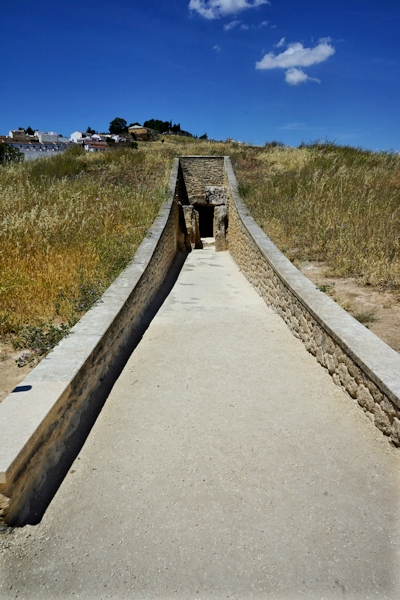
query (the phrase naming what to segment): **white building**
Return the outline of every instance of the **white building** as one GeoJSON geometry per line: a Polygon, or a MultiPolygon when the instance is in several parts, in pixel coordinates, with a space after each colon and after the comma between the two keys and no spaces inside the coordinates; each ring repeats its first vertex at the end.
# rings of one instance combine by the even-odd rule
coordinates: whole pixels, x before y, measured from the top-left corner
{"type": "Polygon", "coordinates": [[[65,137],[59,135],[55,132],[49,132],[35,131],[35,137],[37,137],[40,143],[52,142],[57,143],[68,143],[69,139],[65,137]]]}
{"type": "Polygon", "coordinates": [[[81,142],[87,139],[92,139],[92,135],[86,132],[74,131],[70,136],[69,141],[75,143],[83,143],[81,142]]]}

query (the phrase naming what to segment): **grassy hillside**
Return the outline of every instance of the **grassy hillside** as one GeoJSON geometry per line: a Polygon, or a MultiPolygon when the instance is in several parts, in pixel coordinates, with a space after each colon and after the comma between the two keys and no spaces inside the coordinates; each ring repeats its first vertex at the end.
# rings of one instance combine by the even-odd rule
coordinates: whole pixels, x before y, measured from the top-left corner
{"type": "Polygon", "coordinates": [[[374,153],[347,147],[339,147],[332,144],[313,144],[297,149],[267,147],[242,156],[238,162],[236,171],[240,182],[240,191],[254,217],[281,250],[292,260],[320,260],[328,262],[332,275],[358,277],[366,284],[378,285],[395,289],[400,289],[400,156],[389,153],[374,153]]]}
{"type": "MultiPolygon", "coordinates": [[[[152,223],[165,198],[173,157],[185,152],[185,145],[195,141],[188,138],[174,138],[164,143],[139,143],[139,150],[125,149],[96,154],[85,154],[78,147],[64,154],[31,162],[10,164],[0,167],[0,341],[28,350],[20,361],[21,365],[34,360],[47,352],[97,299],[129,262],[152,223]]],[[[216,145],[205,152],[220,152],[220,147],[216,145]]]]}
{"type": "Polygon", "coordinates": [[[42,352],[58,338],[85,312],[129,261],[155,217],[164,198],[169,167],[163,157],[132,150],[126,150],[94,155],[82,155],[75,152],[21,164],[11,165],[0,169],[0,336],[10,336],[17,346],[32,348],[29,359],[42,352]]]}
{"type": "Polygon", "coordinates": [[[230,155],[239,183],[240,191],[254,217],[273,240],[292,260],[325,260],[329,265],[333,274],[358,276],[366,283],[400,289],[400,159],[397,155],[365,152],[352,148],[342,148],[329,144],[316,144],[297,149],[283,148],[274,144],[258,147],[171,137],[163,142],[139,143],[139,149],[116,150],[102,154],[82,154],[79,147],[63,155],[23,164],[5,165],[0,171],[0,339],[12,341],[16,347],[30,348],[22,363],[46,352],[93,303],[127,264],[151,225],[164,199],[173,157],[186,154],[230,155]]]}

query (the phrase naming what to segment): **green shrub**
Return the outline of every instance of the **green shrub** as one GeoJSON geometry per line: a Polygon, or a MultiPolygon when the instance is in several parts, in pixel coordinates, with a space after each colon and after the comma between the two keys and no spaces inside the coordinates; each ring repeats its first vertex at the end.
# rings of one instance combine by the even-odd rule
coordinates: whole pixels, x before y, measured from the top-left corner
{"type": "Polygon", "coordinates": [[[0,164],[6,164],[12,162],[22,162],[24,159],[24,153],[20,151],[20,150],[9,145],[5,142],[0,142],[0,164]]]}

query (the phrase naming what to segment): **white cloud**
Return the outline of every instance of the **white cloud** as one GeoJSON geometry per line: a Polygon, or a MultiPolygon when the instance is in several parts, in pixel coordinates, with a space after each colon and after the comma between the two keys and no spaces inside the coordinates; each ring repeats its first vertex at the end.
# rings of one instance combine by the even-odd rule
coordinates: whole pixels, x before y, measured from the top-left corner
{"type": "Polygon", "coordinates": [[[283,47],[285,45],[286,39],[285,37],[282,37],[280,41],[274,46],[278,48],[280,47],[283,47]]]}
{"type": "Polygon", "coordinates": [[[219,52],[221,51],[221,47],[217,45],[216,44],[213,48],[213,50],[217,51],[218,52],[219,52]]]}
{"type": "Polygon", "coordinates": [[[269,4],[269,0],[190,0],[189,5],[189,9],[196,12],[201,16],[207,19],[214,19],[226,16],[230,14],[235,14],[243,10],[260,6],[265,4],[269,4]]]}
{"type": "MultiPolygon", "coordinates": [[[[300,43],[295,43],[289,44],[286,50],[276,55],[271,52],[265,54],[261,61],[256,62],[256,69],[266,70],[278,68],[286,69],[285,80],[289,85],[298,85],[310,81],[314,81],[320,83],[318,79],[310,77],[299,67],[306,67],[323,62],[335,53],[335,49],[330,43],[330,37],[319,40],[318,45],[313,48],[306,48],[300,43]]],[[[282,38],[276,47],[282,47],[285,43],[285,38],[282,38]]]]}
{"type": "Polygon", "coordinates": [[[320,83],[320,79],[309,77],[303,70],[293,67],[287,70],[285,74],[285,81],[290,85],[298,85],[307,81],[312,81],[320,83]]]}
{"type": "Polygon", "coordinates": [[[324,61],[336,52],[333,46],[325,42],[320,42],[315,48],[306,48],[300,43],[291,43],[286,50],[280,54],[275,55],[271,52],[265,55],[260,61],[256,63],[256,69],[265,69],[301,67],[307,67],[324,61]]]}
{"type": "Polygon", "coordinates": [[[234,28],[242,22],[239,20],[234,20],[224,25],[224,30],[228,31],[234,28]]]}
{"type": "Polygon", "coordinates": [[[257,26],[258,25],[250,25],[242,22],[242,20],[236,19],[224,25],[224,30],[228,31],[232,29],[237,27],[241,30],[246,30],[246,31],[251,29],[253,30],[267,25],[269,21],[264,21],[257,26]]]}
{"type": "Polygon", "coordinates": [[[332,38],[328,36],[329,37],[324,37],[319,39],[318,42],[321,43],[325,43],[330,44],[333,40],[332,38]]]}
{"type": "Polygon", "coordinates": [[[285,81],[290,85],[297,85],[301,83],[303,83],[307,81],[308,77],[306,73],[300,69],[292,67],[286,71],[285,77],[285,81]]]}

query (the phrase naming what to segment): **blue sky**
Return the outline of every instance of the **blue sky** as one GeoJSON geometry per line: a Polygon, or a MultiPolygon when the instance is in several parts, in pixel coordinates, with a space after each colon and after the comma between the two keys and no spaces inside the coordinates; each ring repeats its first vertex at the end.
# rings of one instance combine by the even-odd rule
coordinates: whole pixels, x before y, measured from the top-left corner
{"type": "Polygon", "coordinates": [[[21,126],[70,135],[74,130],[86,130],[87,126],[107,132],[110,120],[119,116],[131,122],[155,118],[180,122],[181,127],[197,135],[207,134],[212,139],[231,138],[258,144],[277,139],[294,147],[303,141],[325,139],[375,150],[400,150],[400,2],[396,0],[156,0],[68,0],[61,2],[45,0],[0,0],[0,22],[2,37],[0,116],[0,135],[21,126]]]}

